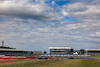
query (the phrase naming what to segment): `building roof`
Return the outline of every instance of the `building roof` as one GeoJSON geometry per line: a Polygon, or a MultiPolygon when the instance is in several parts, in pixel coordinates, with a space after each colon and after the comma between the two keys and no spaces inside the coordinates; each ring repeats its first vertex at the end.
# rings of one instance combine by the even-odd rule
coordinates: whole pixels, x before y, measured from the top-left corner
{"type": "Polygon", "coordinates": [[[86,49],[86,51],[100,51],[100,49],[86,49]]]}
{"type": "Polygon", "coordinates": [[[71,47],[50,47],[47,49],[71,49],[71,47]]]}
{"type": "Polygon", "coordinates": [[[17,48],[13,48],[5,46],[0,46],[0,50],[1,48],[4,49],[15,49],[17,48]]]}
{"type": "Polygon", "coordinates": [[[28,51],[30,50],[25,50],[13,49],[4,49],[0,48],[0,51],[28,51]]]}

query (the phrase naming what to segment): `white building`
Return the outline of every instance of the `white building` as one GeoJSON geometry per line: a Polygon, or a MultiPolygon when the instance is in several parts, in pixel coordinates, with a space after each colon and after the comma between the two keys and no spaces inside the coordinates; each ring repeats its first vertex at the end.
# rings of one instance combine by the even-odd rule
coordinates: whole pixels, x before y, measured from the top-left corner
{"type": "Polygon", "coordinates": [[[50,50],[50,54],[73,54],[73,49],[70,47],[49,47],[48,49],[50,50]]]}
{"type": "Polygon", "coordinates": [[[100,49],[86,49],[86,54],[88,54],[94,56],[100,56],[100,49]]]}

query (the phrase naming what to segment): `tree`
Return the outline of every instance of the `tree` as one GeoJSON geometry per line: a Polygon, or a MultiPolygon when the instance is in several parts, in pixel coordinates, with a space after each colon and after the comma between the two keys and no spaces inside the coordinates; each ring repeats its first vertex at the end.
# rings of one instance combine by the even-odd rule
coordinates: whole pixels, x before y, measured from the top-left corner
{"type": "Polygon", "coordinates": [[[84,49],[80,49],[79,52],[80,56],[81,55],[85,54],[85,50],[84,49]]]}
{"type": "Polygon", "coordinates": [[[44,51],[44,54],[47,54],[47,51],[44,51]]]}

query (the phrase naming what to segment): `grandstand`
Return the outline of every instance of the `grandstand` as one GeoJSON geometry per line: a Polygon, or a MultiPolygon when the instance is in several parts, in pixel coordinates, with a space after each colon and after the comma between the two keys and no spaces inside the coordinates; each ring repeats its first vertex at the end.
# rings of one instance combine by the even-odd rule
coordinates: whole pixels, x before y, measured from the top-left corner
{"type": "Polygon", "coordinates": [[[21,50],[14,48],[4,46],[4,41],[2,41],[2,46],[0,46],[0,55],[25,55],[29,54],[29,50],[21,50]]]}
{"type": "Polygon", "coordinates": [[[86,54],[88,54],[94,56],[100,56],[100,49],[86,49],[86,54]]]}
{"type": "Polygon", "coordinates": [[[50,55],[57,54],[62,54],[60,55],[69,54],[73,54],[73,49],[70,47],[49,47],[50,53],[50,55]]]}
{"type": "Polygon", "coordinates": [[[28,54],[28,50],[24,50],[12,49],[8,49],[0,48],[0,55],[27,55],[28,54]]]}

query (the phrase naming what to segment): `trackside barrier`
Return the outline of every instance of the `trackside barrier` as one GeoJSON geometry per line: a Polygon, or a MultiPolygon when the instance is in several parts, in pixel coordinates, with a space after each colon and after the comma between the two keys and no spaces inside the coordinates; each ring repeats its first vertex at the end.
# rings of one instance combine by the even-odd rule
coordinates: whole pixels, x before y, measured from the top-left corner
{"type": "Polygon", "coordinates": [[[30,57],[18,56],[1,56],[0,59],[35,59],[37,57],[30,57]]]}
{"type": "Polygon", "coordinates": [[[92,56],[90,55],[40,55],[43,56],[69,56],[67,57],[72,56],[70,57],[76,56],[83,57],[92,56]]]}

